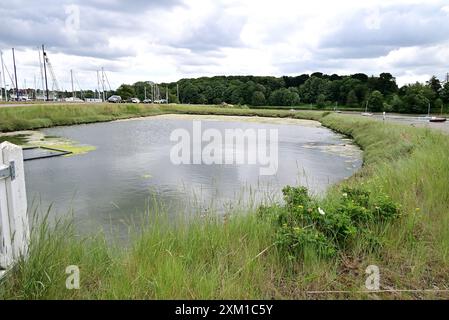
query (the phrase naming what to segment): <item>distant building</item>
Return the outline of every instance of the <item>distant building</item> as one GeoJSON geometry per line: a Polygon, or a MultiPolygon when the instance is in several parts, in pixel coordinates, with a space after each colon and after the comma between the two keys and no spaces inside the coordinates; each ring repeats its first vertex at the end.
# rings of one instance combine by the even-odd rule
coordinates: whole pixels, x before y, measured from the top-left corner
{"type": "Polygon", "coordinates": [[[64,102],[85,102],[81,99],[76,97],[71,97],[63,99],[66,101],[64,102]]]}
{"type": "MultiPolygon", "coordinates": [[[[31,100],[27,94],[19,94],[19,98],[18,101],[31,101],[31,100]]],[[[14,93],[9,95],[9,99],[13,101],[17,101],[17,95],[14,93]]]]}
{"type": "Polygon", "coordinates": [[[87,98],[86,97],[85,102],[92,103],[99,103],[103,102],[102,99],[92,98],[87,98]]]}

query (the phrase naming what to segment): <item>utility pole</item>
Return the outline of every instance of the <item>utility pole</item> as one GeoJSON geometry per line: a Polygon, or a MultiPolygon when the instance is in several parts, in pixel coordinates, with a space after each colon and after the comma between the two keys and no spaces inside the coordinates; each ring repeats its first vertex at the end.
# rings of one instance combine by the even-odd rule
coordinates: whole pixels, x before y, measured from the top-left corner
{"type": "Polygon", "coordinates": [[[144,100],[147,100],[146,85],[145,83],[144,86],[144,100]]]}
{"type": "Polygon", "coordinates": [[[8,96],[6,86],[6,81],[4,65],[3,58],[3,53],[4,52],[0,51],[0,57],[2,68],[2,73],[4,89],[5,94],[4,99],[5,97],[5,103],[8,99],[8,96]]]}
{"type": "Polygon", "coordinates": [[[177,90],[177,99],[178,103],[180,103],[179,96],[179,86],[178,82],[176,86],[177,90]]]}
{"type": "Polygon", "coordinates": [[[19,101],[19,94],[18,83],[17,74],[15,58],[15,51],[13,47],[12,50],[13,57],[14,73],[15,79],[16,95],[16,101],[19,101]]]}
{"type": "Polygon", "coordinates": [[[168,104],[169,95],[168,92],[168,86],[166,86],[166,103],[168,104]]]}
{"type": "Polygon", "coordinates": [[[46,101],[47,101],[51,100],[49,98],[48,81],[47,77],[46,62],[46,56],[45,49],[44,45],[42,45],[43,59],[44,72],[45,82],[46,97],[46,101]]]}

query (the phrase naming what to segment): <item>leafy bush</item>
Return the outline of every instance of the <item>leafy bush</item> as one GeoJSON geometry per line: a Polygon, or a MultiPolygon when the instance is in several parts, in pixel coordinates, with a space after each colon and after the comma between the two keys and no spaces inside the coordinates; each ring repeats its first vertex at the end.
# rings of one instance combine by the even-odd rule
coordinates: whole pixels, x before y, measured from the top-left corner
{"type": "Polygon", "coordinates": [[[378,246],[382,240],[370,230],[369,225],[395,219],[400,216],[400,207],[386,195],[380,192],[373,196],[370,192],[361,188],[355,188],[343,187],[340,198],[324,209],[320,207],[318,202],[309,196],[307,188],[286,186],[283,190],[285,204],[259,208],[259,215],[272,220],[276,227],[276,236],[278,248],[286,252],[289,258],[300,258],[307,247],[314,250],[324,257],[331,257],[350,246],[352,240],[357,236],[362,236],[368,240],[369,246],[378,246]]]}

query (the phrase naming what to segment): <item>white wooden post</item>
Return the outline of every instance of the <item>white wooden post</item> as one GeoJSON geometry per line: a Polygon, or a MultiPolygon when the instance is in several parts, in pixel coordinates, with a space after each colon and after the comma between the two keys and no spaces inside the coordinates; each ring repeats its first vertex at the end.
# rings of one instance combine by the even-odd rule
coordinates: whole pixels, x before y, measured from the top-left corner
{"type": "Polygon", "coordinates": [[[23,155],[22,148],[8,142],[0,143],[0,241],[0,269],[7,270],[21,255],[26,255],[30,236],[29,225],[27,214],[27,203],[24,172],[23,155]]]}

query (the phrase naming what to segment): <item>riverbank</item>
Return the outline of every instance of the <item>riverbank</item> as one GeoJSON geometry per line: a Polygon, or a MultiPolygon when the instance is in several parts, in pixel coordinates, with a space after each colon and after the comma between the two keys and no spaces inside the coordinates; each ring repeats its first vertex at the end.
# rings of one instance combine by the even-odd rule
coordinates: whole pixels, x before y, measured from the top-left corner
{"type": "MultiPolygon", "coordinates": [[[[1,112],[0,129],[9,131],[39,128],[39,124],[47,126],[111,120],[165,113],[214,114],[241,116],[291,117],[318,120],[325,126],[352,137],[364,150],[364,166],[355,176],[330,190],[324,198],[313,200],[313,206],[323,209],[327,217],[345,218],[341,210],[369,213],[371,206],[355,206],[345,200],[348,196],[346,189],[361,191],[375,210],[385,214],[384,205],[400,204],[400,216],[392,220],[353,224],[355,235],[329,255],[319,254],[306,245],[299,250],[286,252],[280,237],[285,235],[282,228],[257,212],[240,212],[236,207],[224,220],[211,217],[202,218],[197,221],[169,226],[162,213],[157,221],[151,221],[152,227],[136,228],[132,233],[134,239],[128,248],[107,245],[102,234],[86,239],[80,239],[69,225],[61,224],[51,229],[44,224],[34,231],[28,262],[21,261],[0,286],[0,299],[97,298],[101,299],[136,298],[177,299],[266,298],[284,299],[357,298],[413,299],[418,298],[449,298],[447,269],[449,265],[449,161],[449,144],[447,136],[430,130],[382,123],[364,117],[304,111],[236,109],[192,106],[101,105],[94,110],[85,110],[84,106],[68,106],[59,111],[38,106],[7,115],[12,122],[8,122],[1,112]],[[380,282],[383,292],[365,293],[366,268],[370,265],[378,265],[380,272],[380,282]],[[80,266],[81,290],[66,290],[65,285],[65,268],[70,265],[80,266]]],[[[276,217],[279,205],[266,209],[276,217]]]]}
{"type": "Polygon", "coordinates": [[[166,114],[188,114],[250,116],[288,117],[295,113],[300,112],[304,115],[307,114],[319,114],[322,112],[310,111],[301,111],[258,109],[234,108],[212,106],[188,105],[171,105],[121,104],[103,104],[81,105],[35,105],[23,107],[9,108],[4,108],[0,109],[0,132],[6,132],[37,129],[58,126],[110,121],[115,120],[166,114]]]}

